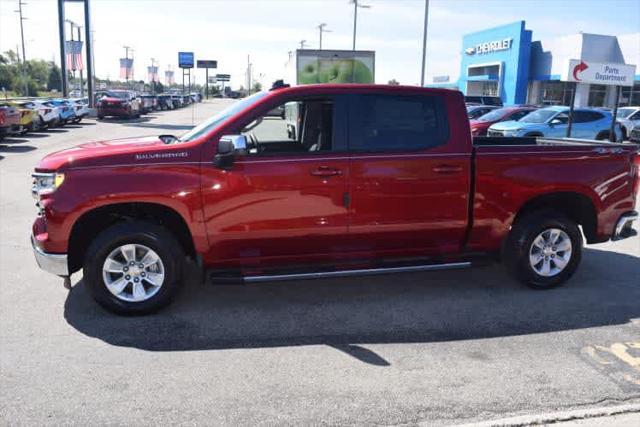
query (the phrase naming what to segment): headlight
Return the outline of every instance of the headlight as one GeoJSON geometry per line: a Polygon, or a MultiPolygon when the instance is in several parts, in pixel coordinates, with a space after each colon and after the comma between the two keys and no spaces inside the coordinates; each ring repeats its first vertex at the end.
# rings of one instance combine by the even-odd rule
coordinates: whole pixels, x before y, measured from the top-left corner
{"type": "Polygon", "coordinates": [[[32,194],[34,198],[39,199],[40,196],[47,194],[53,193],[56,189],[60,187],[64,181],[65,176],[61,173],[33,173],[32,175],[33,179],[32,194]]]}

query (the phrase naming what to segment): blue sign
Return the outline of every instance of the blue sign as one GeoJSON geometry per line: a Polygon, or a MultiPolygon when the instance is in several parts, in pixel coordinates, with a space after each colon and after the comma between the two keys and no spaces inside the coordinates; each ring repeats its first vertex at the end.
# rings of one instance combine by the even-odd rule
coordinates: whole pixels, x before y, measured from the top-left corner
{"type": "Polygon", "coordinates": [[[178,53],[179,59],[179,67],[182,68],[193,68],[194,66],[194,53],[192,52],[180,52],[178,53]]]}

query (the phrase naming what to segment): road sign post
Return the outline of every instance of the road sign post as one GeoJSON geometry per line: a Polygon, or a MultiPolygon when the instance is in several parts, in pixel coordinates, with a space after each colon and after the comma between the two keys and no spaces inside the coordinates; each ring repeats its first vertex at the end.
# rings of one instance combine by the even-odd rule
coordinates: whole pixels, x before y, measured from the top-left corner
{"type": "Polygon", "coordinates": [[[576,83],[576,87],[572,95],[567,131],[567,137],[570,137],[573,118],[573,111],[575,99],[575,93],[579,83],[615,86],[616,93],[616,97],[609,135],[609,140],[613,142],[616,140],[615,127],[621,86],[634,86],[636,65],[609,63],[599,63],[577,59],[568,60],[567,73],[562,80],[576,83]]]}
{"type": "Polygon", "coordinates": [[[182,92],[184,95],[185,83],[184,85],[185,78],[185,74],[189,75],[188,76],[189,86],[190,91],[191,82],[190,69],[194,67],[194,52],[178,52],[178,56],[179,56],[178,60],[179,66],[183,70],[182,83],[182,92]]]}
{"type": "Polygon", "coordinates": [[[209,97],[209,77],[208,72],[210,68],[214,68],[213,69],[217,68],[217,61],[215,60],[198,60],[197,63],[197,68],[205,68],[206,79],[205,80],[205,94],[207,100],[209,97]]]}

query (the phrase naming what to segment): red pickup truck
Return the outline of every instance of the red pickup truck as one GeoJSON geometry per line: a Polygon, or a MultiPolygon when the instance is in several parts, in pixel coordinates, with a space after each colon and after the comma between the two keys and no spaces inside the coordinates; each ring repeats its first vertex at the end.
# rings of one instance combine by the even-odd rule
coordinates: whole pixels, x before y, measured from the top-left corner
{"type": "Polygon", "coordinates": [[[633,236],[638,169],[634,162],[637,148],[622,144],[565,142],[530,138],[472,138],[461,92],[413,87],[373,85],[276,85],[271,89],[236,102],[179,138],[169,135],[88,143],[46,156],[35,168],[33,194],[38,199],[39,214],[32,227],[32,245],[41,268],[65,278],[82,268],[86,286],[100,305],[119,313],[147,313],[168,304],[179,287],[187,257],[216,278],[234,278],[250,282],[468,267],[486,256],[500,258],[514,276],[534,288],[547,289],[565,282],[579,265],[584,236],[589,244],[633,236]],[[284,117],[268,113],[283,106],[284,117]]]}

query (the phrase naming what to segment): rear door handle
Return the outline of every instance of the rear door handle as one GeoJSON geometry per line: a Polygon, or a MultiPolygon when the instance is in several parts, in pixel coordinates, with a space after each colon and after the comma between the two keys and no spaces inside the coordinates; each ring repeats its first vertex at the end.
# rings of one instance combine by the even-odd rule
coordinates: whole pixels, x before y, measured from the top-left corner
{"type": "Polygon", "coordinates": [[[433,172],[440,174],[453,174],[457,173],[462,172],[463,168],[461,166],[447,165],[439,165],[432,168],[433,172]]]}
{"type": "Polygon", "coordinates": [[[310,171],[310,174],[314,176],[319,176],[323,177],[330,176],[334,176],[341,175],[342,171],[339,169],[333,168],[326,166],[321,166],[316,169],[310,171]]]}

